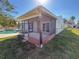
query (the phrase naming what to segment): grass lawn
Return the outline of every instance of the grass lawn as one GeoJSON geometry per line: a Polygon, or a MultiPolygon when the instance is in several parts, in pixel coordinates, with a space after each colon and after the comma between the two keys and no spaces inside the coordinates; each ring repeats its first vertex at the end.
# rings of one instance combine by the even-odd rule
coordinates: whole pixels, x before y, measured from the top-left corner
{"type": "Polygon", "coordinates": [[[70,31],[74,32],[73,33],[79,36],[79,29],[74,29],[70,31]]]}
{"type": "Polygon", "coordinates": [[[0,59],[15,59],[15,57],[13,51],[10,47],[12,46],[10,45],[16,42],[16,41],[12,39],[16,38],[16,36],[9,36],[11,37],[1,38],[0,39],[0,59]]]}
{"type": "Polygon", "coordinates": [[[9,36],[11,37],[0,38],[0,42],[8,39],[15,38],[17,37],[15,36],[9,36]]]}
{"type": "MultiPolygon", "coordinates": [[[[55,35],[57,36],[53,39],[41,49],[37,48],[32,51],[33,52],[27,53],[23,53],[19,56],[16,56],[15,49],[19,48],[18,47],[22,47],[22,48],[25,46],[21,46],[18,44],[16,45],[17,41],[14,39],[7,39],[9,40],[6,39],[2,41],[0,41],[0,59],[79,59],[79,30],[75,29],[71,29],[69,30],[65,30],[58,35],[55,35]],[[15,46],[18,48],[13,47],[15,48],[12,48],[12,46],[15,46]]],[[[26,52],[28,52],[27,49],[26,52]]]]}

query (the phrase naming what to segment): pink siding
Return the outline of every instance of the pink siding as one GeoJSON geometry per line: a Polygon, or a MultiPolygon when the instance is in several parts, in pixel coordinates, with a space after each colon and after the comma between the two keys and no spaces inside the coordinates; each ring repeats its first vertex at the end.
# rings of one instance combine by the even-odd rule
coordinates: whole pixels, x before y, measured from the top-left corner
{"type": "MultiPolygon", "coordinates": [[[[40,40],[37,39],[33,37],[29,37],[29,40],[27,40],[31,43],[37,45],[35,46],[40,46],[40,40]]],[[[47,44],[50,40],[54,38],[55,35],[49,35],[41,41],[44,43],[42,43],[43,45],[47,44]]]]}
{"type": "Polygon", "coordinates": [[[55,35],[53,34],[54,35],[49,35],[45,38],[43,40],[43,45],[48,43],[51,39],[53,39],[55,35]]]}

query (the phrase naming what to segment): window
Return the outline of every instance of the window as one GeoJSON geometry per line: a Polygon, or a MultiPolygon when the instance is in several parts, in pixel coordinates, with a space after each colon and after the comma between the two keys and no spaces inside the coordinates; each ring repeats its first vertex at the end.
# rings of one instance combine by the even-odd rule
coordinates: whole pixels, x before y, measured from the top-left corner
{"type": "Polygon", "coordinates": [[[43,24],[43,31],[45,31],[45,24],[43,24]]]}
{"type": "Polygon", "coordinates": [[[24,21],[22,21],[20,29],[21,29],[21,32],[25,32],[25,25],[24,21]]]}
{"type": "Polygon", "coordinates": [[[33,32],[33,22],[32,22],[30,23],[29,24],[29,32],[33,32]]]}
{"type": "Polygon", "coordinates": [[[43,31],[48,32],[49,32],[49,23],[44,23],[43,26],[43,31]]]}

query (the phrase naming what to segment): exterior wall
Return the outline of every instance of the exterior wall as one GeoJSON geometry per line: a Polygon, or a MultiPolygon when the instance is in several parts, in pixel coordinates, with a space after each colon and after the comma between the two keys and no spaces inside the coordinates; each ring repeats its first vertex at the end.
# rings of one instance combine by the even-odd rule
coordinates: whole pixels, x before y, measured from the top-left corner
{"type": "MultiPolygon", "coordinates": [[[[19,28],[21,32],[28,32],[28,20],[25,20],[20,22],[20,27],[19,28]]],[[[39,18],[33,18],[29,20],[29,22],[33,22],[33,32],[37,32],[37,21],[35,21],[39,18]]]]}
{"type": "MultiPolygon", "coordinates": [[[[37,45],[35,46],[40,46],[40,34],[38,33],[29,33],[29,38],[28,36],[28,32],[26,35],[25,33],[24,40],[21,41],[25,42],[28,41],[32,43],[33,44],[37,45]]],[[[53,39],[55,35],[54,34],[52,35],[42,34],[42,42],[43,46],[44,44],[48,44],[46,43],[48,42],[52,39],[53,39]]]]}
{"type": "Polygon", "coordinates": [[[62,17],[60,16],[58,16],[56,22],[56,34],[60,33],[64,28],[64,21],[62,17]]]}
{"type": "Polygon", "coordinates": [[[33,24],[33,31],[36,32],[37,32],[37,21],[34,21],[33,24]]]}
{"type": "Polygon", "coordinates": [[[51,33],[56,33],[56,20],[53,20],[52,18],[51,25],[51,33]]]}
{"type": "Polygon", "coordinates": [[[28,32],[28,21],[21,21],[20,23],[20,27],[19,28],[21,32],[28,32]]]}
{"type": "MultiPolygon", "coordinates": [[[[29,19],[29,22],[33,22],[33,32],[39,32],[41,30],[42,33],[51,34],[52,32],[52,34],[56,32],[56,20],[46,15],[41,15],[41,17],[37,17],[29,19]],[[45,23],[49,23],[49,32],[43,32],[43,24],[45,23]]],[[[26,21],[21,21],[20,28],[21,31],[24,32],[28,32],[28,20],[24,20],[26,21]],[[22,26],[23,26],[23,27],[22,28],[22,26]]]]}
{"type": "MultiPolygon", "coordinates": [[[[46,15],[42,15],[40,19],[40,25],[41,23],[40,28],[43,34],[44,33],[46,32],[43,32],[43,23],[49,23],[49,34],[53,33],[51,34],[55,33],[56,27],[56,21],[55,23],[56,20],[46,15]]],[[[47,33],[48,33],[48,32],[47,31],[47,33]]]]}
{"type": "Polygon", "coordinates": [[[38,25],[38,21],[39,17],[34,17],[36,18],[32,18],[28,21],[31,22],[33,22],[33,32],[38,32],[38,28],[37,30],[38,25]]]}

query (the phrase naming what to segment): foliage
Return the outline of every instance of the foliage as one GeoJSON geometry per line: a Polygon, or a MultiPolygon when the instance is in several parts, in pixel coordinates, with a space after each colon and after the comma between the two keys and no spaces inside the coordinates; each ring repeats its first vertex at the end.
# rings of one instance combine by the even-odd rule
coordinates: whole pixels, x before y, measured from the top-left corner
{"type": "Polygon", "coordinates": [[[0,14],[2,12],[9,11],[9,12],[13,10],[14,8],[12,4],[7,0],[0,0],[0,14]]]}
{"type": "Polygon", "coordinates": [[[14,20],[9,19],[7,23],[8,28],[9,27],[13,27],[16,26],[16,21],[14,20]]]}
{"type": "Polygon", "coordinates": [[[68,20],[64,18],[64,23],[68,22],[66,21],[68,20]]]}
{"type": "Polygon", "coordinates": [[[70,20],[75,20],[77,18],[74,16],[69,17],[72,19],[70,20]]]}
{"type": "Polygon", "coordinates": [[[4,26],[2,27],[9,26],[15,26],[16,24],[16,22],[11,15],[8,14],[8,12],[12,12],[14,8],[13,5],[8,1],[10,0],[0,0],[0,25],[4,26]]]}
{"type": "Polygon", "coordinates": [[[0,17],[0,26],[1,24],[4,28],[6,26],[11,27],[16,26],[16,21],[12,18],[9,16],[8,16],[1,14],[0,17]]]}

